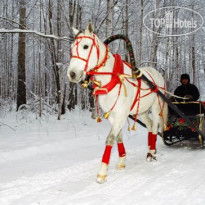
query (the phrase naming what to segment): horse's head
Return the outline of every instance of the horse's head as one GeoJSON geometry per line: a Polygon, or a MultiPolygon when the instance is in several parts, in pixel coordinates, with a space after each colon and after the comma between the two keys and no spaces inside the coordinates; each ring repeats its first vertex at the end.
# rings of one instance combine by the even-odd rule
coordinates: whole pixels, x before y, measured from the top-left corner
{"type": "Polygon", "coordinates": [[[75,40],[71,46],[71,58],[67,73],[68,77],[71,82],[79,82],[85,79],[86,73],[91,70],[95,68],[98,64],[98,63],[100,56],[99,40],[97,36],[93,33],[93,27],[91,23],[89,23],[87,29],[83,30],[85,31],[80,31],[74,28],[73,27],[73,31],[75,35],[75,40]]]}

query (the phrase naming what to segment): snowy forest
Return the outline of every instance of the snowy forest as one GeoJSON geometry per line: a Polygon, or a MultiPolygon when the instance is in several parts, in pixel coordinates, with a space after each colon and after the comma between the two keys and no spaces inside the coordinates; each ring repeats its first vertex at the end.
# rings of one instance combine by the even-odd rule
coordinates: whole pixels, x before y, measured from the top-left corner
{"type": "MultiPolygon", "coordinates": [[[[0,205],[113,205],[205,205],[205,177],[204,173],[205,155],[204,148],[205,118],[204,114],[205,96],[205,0],[41,0],[0,0],[0,205]],[[93,95],[92,90],[83,88],[78,84],[68,81],[67,71],[70,64],[71,56],[76,57],[71,50],[71,46],[74,41],[73,27],[82,30],[86,29],[90,21],[93,25],[94,32],[103,42],[109,37],[116,34],[123,34],[129,38],[133,47],[137,68],[151,66],[158,70],[151,69],[145,74],[157,86],[149,87],[143,77],[136,79],[128,73],[110,71],[105,74],[117,76],[119,87],[113,95],[109,95],[105,104],[97,101],[97,94],[93,95]],[[187,104],[196,107],[186,107],[175,115],[170,112],[166,124],[166,103],[160,103],[161,98],[166,99],[163,94],[159,95],[160,90],[164,92],[164,78],[167,85],[167,98],[170,98],[177,86],[181,85],[180,75],[185,73],[190,74],[190,82],[197,86],[200,92],[200,102],[187,102],[187,104]],[[141,123],[137,123],[128,118],[120,118],[130,103],[130,109],[129,117],[141,123]],[[114,104],[110,110],[104,110],[103,105],[114,104]],[[158,132],[159,119],[161,119],[161,129],[163,133],[158,132]],[[129,89],[131,85],[135,86],[136,94],[129,89]],[[132,105],[137,106],[132,113],[132,105]],[[102,110],[98,109],[98,104],[102,106],[102,110]],[[117,110],[111,113],[113,106],[117,110]],[[124,83],[123,79],[130,80],[124,83]],[[120,124],[123,120],[124,126],[120,124]]],[[[122,59],[128,62],[133,60],[123,40],[115,40],[107,46],[112,53],[119,53],[122,59]]],[[[98,57],[100,45],[105,51],[104,59],[99,66],[106,68],[106,63],[111,65],[113,56],[108,51],[107,47],[101,44],[95,44],[94,56],[98,57]]],[[[94,37],[88,35],[94,44],[95,36],[91,27],[85,31],[94,37]]],[[[187,105],[183,102],[176,102],[175,111],[178,105],[187,105]]],[[[123,64],[120,59],[118,66],[121,70],[123,64]]],[[[129,73],[128,63],[124,63],[129,73]]],[[[98,67],[98,58],[94,68],[98,67]]],[[[78,34],[81,39],[84,33],[78,34]]],[[[140,70],[146,72],[146,68],[140,70]]]]}
{"type": "MultiPolygon", "coordinates": [[[[128,36],[132,43],[138,67],[150,65],[160,71],[166,80],[168,91],[172,92],[180,82],[180,75],[183,73],[189,73],[191,77],[191,81],[198,87],[201,93],[201,99],[203,100],[203,82],[205,79],[205,26],[194,32],[188,35],[177,36],[165,36],[161,37],[155,33],[148,30],[145,26],[143,22],[144,17],[151,11],[160,7],[177,6],[182,6],[193,10],[199,13],[204,19],[205,15],[204,9],[205,5],[205,1],[193,0],[180,1],[174,0],[67,0],[0,0],[0,102],[1,106],[6,105],[12,106],[15,102],[17,111],[22,106],[37,113],[41,116],[43,112],[57,111],[58,118],[68,110],[74,110],[77,105],[80,109],[87,110],[92,110],[94,103],[90,91],[82,89],[79,85],[68,82],[66,73],[70,58],[70,48],[73,38],[72,27],[84,30],[89,21],[93,23],[96,34],[103,40],[114,34],[124,34],[128,36]]],[[[117,41],[108,46],[114,53],[120,53],[123,58],[127,60],[127,49],[122,41],[117,41]]],[[[175,34],[178,34],[176,29],[175,34]]]]}

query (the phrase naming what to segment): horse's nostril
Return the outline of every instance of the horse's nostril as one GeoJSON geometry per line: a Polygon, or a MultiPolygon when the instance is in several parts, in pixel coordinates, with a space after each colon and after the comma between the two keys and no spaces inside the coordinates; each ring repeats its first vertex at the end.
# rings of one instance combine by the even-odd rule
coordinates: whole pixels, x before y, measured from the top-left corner
{"type": "Polygon", "coordinates": [[[71,71],[70,74],[70,76],[73,80],[76,76],[75,72],[71,71]]]}

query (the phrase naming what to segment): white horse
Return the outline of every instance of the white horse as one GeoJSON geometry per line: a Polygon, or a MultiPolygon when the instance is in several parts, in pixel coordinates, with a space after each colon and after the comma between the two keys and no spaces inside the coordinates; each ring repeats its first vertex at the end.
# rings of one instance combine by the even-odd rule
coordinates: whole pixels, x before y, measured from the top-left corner
{"type": "MultiPolygon", "coordinates": [[[[126,154],[122,139],[122,128],[129,114],[137,116],[139,114],[140,118],[145,124],[148,130],[148,146],[147,161],[156,160],[155,152],[157,135],[159,127],[163,130],[164,124],[166,124],[167,116],[167,106],[159,96],[157,95],[156,90],[151,90],[145,82],[131,78],[131,70],[128,64],[121,61],[119,56],[114,55],[108,50],[106,45],[93,33],[93,27],[90,22],[86,30],[80,31],[74,28],[73,29],[74,34],[76,35],[75,40],[71,47],[71,59],[67,74],[70,81],[77,83],[85,79],[85,75],[91,75],[94,82],[97,82],[98,87],[95,87],[94,94],[98,99],[99,104],[104,112],[105,112],[111,125],[111,130],[107,138],[105,151],[102,160],[101,167],[97,176],[97,182],[102,183],[106,181],[108,167],[111,151],[115,140],[117,141],[119,156],[119,160],[117,164],[117,168],[121,169],[125,168],[125,160],[126,154]],[[148,115],[149,110],[152,112],[152,121],[148,115]]],[[[157,86],[157,89],[165,89],[165,83],[163,78],[159,72],[153,68],[149,67],[139,69],[145,76],[157,86]]]]}

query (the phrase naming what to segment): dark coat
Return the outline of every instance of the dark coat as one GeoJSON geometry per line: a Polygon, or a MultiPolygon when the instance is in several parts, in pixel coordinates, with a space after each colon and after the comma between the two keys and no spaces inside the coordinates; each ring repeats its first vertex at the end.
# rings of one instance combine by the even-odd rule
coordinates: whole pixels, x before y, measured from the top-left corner
{"type": "MultiPolygon", "coordinates": [[[[192,99],[189,100],[193,101],[197,101],[199,99],[200,95],[198,89],[195,85],[188,83],[187,85],[183,85],[182,83],[182,85],[177,87],[174,93],[176,95],[182,97],[188,96],[192,96],[192,99]]],[[[177,99],[177,101],[181,101],[181,99],[177,99]]]]}

